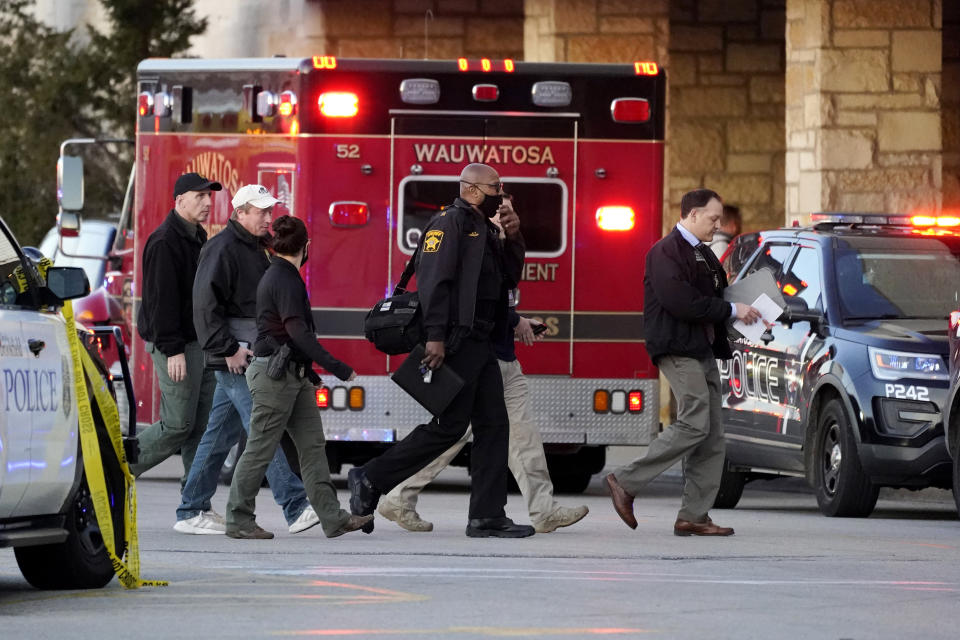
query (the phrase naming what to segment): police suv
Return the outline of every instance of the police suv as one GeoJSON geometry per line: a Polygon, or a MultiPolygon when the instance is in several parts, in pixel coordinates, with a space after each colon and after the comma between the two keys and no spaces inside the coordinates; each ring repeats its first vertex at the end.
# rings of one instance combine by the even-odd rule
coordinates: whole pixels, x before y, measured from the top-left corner
{"type": "Polygon", "coordinates": [[[739,500],[746,481],[779,475],[804,476],[815,490],[819,506],[824,515],[866,517],[873,511],[880,487],[949,487],[951,467],[944,439],[943,411],[948,389],[946,320],[960,299],[960,236],[948,225],[960,223],[958,219],[857,214],[813,214],[810,228],[786,228],[761,232],[737,280],[766,267],[773,272],[788,308],[757,345],[731,336],[732,360],[719,361],[723,392],[723,417],[727,443],[727,460],[715,508],[733,508],[739,500]]]}
{"type": "MultiPolygon", "coordinates": [[[[72,359],[64,318],[58,311],[63,301],[89,294],[89,284],[82,268],[51,266],[35,252],[32,258],[20,248],[5,223],[0,218],[0,547],[12,547],[23,576],[37,588],[91,588],[104,586],[115,574],[97,524],[85,475],[78,437],[78,409],[72,359]]],[[[104,455],[104,475],[111,502],[118,549],[123,542],[123,477],[115,458],[104,455]]],[[[101,452],[108,449],[98,411],[93,410],[101,440],[101,452]]]]}
{"type": "Polygon", "coordinates": [[[950,382],[949,398],[946,404],[945,419],[945,437],[948,449],[953,460],[953,492],[958,511],[960,511],[960,310],[955,310],[950,313],[949,330],[949,360],[950,382]]]}

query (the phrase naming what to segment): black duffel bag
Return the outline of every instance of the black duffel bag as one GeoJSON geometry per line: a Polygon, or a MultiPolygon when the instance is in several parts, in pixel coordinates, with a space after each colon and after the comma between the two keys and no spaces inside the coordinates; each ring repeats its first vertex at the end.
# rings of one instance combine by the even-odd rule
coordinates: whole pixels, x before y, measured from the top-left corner
{"type": "Polygon", "coordinates": [[[420,249],[419,245],[403,272],[392,296],[388,297],[377,302],[367,315],[364,322],[364,335],[380,351],[389,355],[408,353],[423,340],[422,313],[418,293],[414,291],[406,291],[405,287],[414,273],[416,260],[420,249]]]}

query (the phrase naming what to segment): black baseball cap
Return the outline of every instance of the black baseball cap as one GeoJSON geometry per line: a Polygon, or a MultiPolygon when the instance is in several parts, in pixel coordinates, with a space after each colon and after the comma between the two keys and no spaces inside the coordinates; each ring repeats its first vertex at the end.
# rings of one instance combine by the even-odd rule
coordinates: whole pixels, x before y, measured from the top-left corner
{"type": "Polygon", "coordinates": [[[208,180],[197,173],[185,173],[178,177],[176,181],[173,194],[174,198],[182,194],[192,191],[201,191],[205,190],[218,191],[222,190],[222,185],[218,182],[208,180]]]}

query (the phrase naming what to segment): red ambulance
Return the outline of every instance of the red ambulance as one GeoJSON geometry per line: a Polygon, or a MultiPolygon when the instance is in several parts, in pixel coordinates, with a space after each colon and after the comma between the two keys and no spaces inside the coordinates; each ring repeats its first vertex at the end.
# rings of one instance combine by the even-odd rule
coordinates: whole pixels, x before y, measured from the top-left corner
{"type": "MultiPolygon", "coordinates": [[[[291,214],[305,220],[312,238],[311,257],[304,270],[320,340],[331,352],[357,369],[359,379],[346,385],[328,374],[316,397],[323,414],[332,469],[364,461],[429,417],[388,378],[403,360],[380,353],[363,337],[363,317],[375,302],[391,292],[428,219],[457,196],[459,171],[471,161],[495,167],[521,218],[527,253],[518,311],[547,323],[546,339],[530,347],[518,345],[517,354],[530,381],[530,394],[558,491],[581,491],[604,464],[605,446],[646,444],[659,424],[658,375],[645,350],[642,331],[644,258],[662,232],[665,76],[655,63],[594,65],[531,63],[486,59],[438,61],[351,59],[320,56],[302,59],[148,59],[138,66],[138,122],[136,138],[135,252],[138,257],[148,236],[171,208],[173,181],[183,172],[194,171],[223,184],[207,227],[211,236],[223,228],[230,214],[230,196],[245,183],[263,183],[280,201],[273,215],[291,214]]],[[[160,400],[152,366],[137,336],[132,347],[139,420],[156,420],[160,400]]],[[[134,305],[138,304],[141,262],[137,258],[132,289],[134,305]]]]}

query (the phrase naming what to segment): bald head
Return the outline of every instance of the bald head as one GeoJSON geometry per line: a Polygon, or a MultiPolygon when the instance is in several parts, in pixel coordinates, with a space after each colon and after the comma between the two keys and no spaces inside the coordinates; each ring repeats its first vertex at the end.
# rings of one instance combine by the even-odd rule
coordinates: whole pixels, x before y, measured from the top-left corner
{"type": "Polygon", "coordinates": [[[499,176],[496,170],[485,164],[473,163],[465,166],[460,175],[460,196],[470,202],[483,199],[478,195],[478,190],[483,186],[487,187],[483,192],[488,192],[493,193],[497,190],[490,186],[499,183],[499,176]]]}

